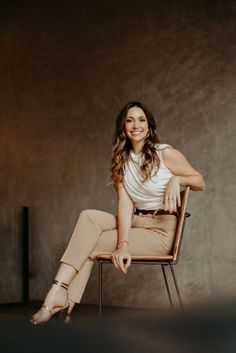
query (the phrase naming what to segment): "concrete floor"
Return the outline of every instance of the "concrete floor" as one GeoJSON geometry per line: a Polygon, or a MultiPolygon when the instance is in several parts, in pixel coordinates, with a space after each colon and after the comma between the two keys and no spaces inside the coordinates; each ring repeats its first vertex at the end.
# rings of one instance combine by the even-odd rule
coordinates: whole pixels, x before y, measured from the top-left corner
{"type": "Polygon", "coordinates": [[[236,353],[236,307],[235,302],[227,303],[215,303],[210,306],[203,306],[185,310],[153,310],[110,307],[104,307],[102,316],[98,316],[98,306],[78,304],[73,311],[73,324],[67,325],[53,321],[44,326],[34,326],[29,322],[29,318],[39,307],[41,303],[31,301],[28,305],[15,307],[1,307],[0,314],[0,353],[44,353],[51,352],[66,353],[81,352],[85,353],[89,352],[130,353],[134,352],[193,353],[207,352],[212,353],[236,353]]]}

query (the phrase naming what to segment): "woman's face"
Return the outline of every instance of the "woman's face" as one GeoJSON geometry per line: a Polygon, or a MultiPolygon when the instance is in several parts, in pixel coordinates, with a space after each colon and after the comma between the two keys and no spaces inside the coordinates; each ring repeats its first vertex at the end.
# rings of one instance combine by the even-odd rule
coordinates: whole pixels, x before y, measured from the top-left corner
{"type": "Polygon", "coordinates": [[[149,129],[148,124],[148,122],[144,112],[141,108],[135,106],[135,107],[130,108],[127,113],[125,120],[124,129],[126,136],[130,139],[131,143],[136,143],[140,142],[144,140],[147,134],[149,129]]]}

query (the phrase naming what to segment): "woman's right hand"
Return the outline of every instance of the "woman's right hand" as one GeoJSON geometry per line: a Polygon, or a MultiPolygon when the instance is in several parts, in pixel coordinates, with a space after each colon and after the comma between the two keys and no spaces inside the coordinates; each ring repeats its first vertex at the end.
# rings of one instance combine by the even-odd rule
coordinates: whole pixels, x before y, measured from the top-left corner
{"type": "Polygon", "coordinates": [[[114,253],[112,253],[111,258],[114,265],[117,269],[118,270],[126,274],[127,272],[127,270],[131,263],[131,256],[128,250],[128,248],[126,244],[125,244],[120,248],[116,249],[114,253]],[[124,266],[123,259],[127,259],[127,261],[125,265],[124,266]]]}
{"type": "Polygon", "coordinates": [[[174,175],[174,176],[171,177],[166,186],[164,197],[164,210],[169,210],[169,211],[171,214],[174,210],[176,213],[177,209],[177,205],[179,207],[181,206],[180,187],[180,182],[179,177],[174,175]]]}

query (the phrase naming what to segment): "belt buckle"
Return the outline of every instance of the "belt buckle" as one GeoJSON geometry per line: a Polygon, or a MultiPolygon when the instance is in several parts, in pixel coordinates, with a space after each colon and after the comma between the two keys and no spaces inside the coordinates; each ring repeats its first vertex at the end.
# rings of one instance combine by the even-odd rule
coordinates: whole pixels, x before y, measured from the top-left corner
{"type": "Polygon", "coordinates": [[[138,216],[142,215],[142,212],[136,208],[135,209],[135,214],[139,215],[138,216]]]}

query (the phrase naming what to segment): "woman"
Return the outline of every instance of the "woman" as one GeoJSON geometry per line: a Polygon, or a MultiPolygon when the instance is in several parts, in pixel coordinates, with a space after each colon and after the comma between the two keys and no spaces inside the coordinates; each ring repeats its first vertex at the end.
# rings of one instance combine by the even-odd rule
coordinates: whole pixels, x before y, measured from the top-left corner
{"type": "Polygon", "coordinates": [[[168,144],[161,143],[157,135],[156,124],[152,114],[143,103],[132,101],[125,105],[119,114],[116,121],[116,129],[113,144],[109,183],[114,186],[118,197],[117,215],[93,209],[83,210],[80,214],[67,247],[61,259],[61,263],[55,278],[42,306],[31,318],[31,323],[40,324],[47,322],[53,315],[65,312],[66,316],[65,322],[69,322],[71,312],[75,304],[80,302],[82,296],[97,255],[103,253],[110,254],[113,263],[117,270],[126,273],[131,263],[131,255],[165,255],[171,251],[177,222],[177,208],[181,205],[180,191],[189,185],[191,190],[198,191],[205,189],[205,183],[201,174],[192,167],[182,153],[168,144]]]}

